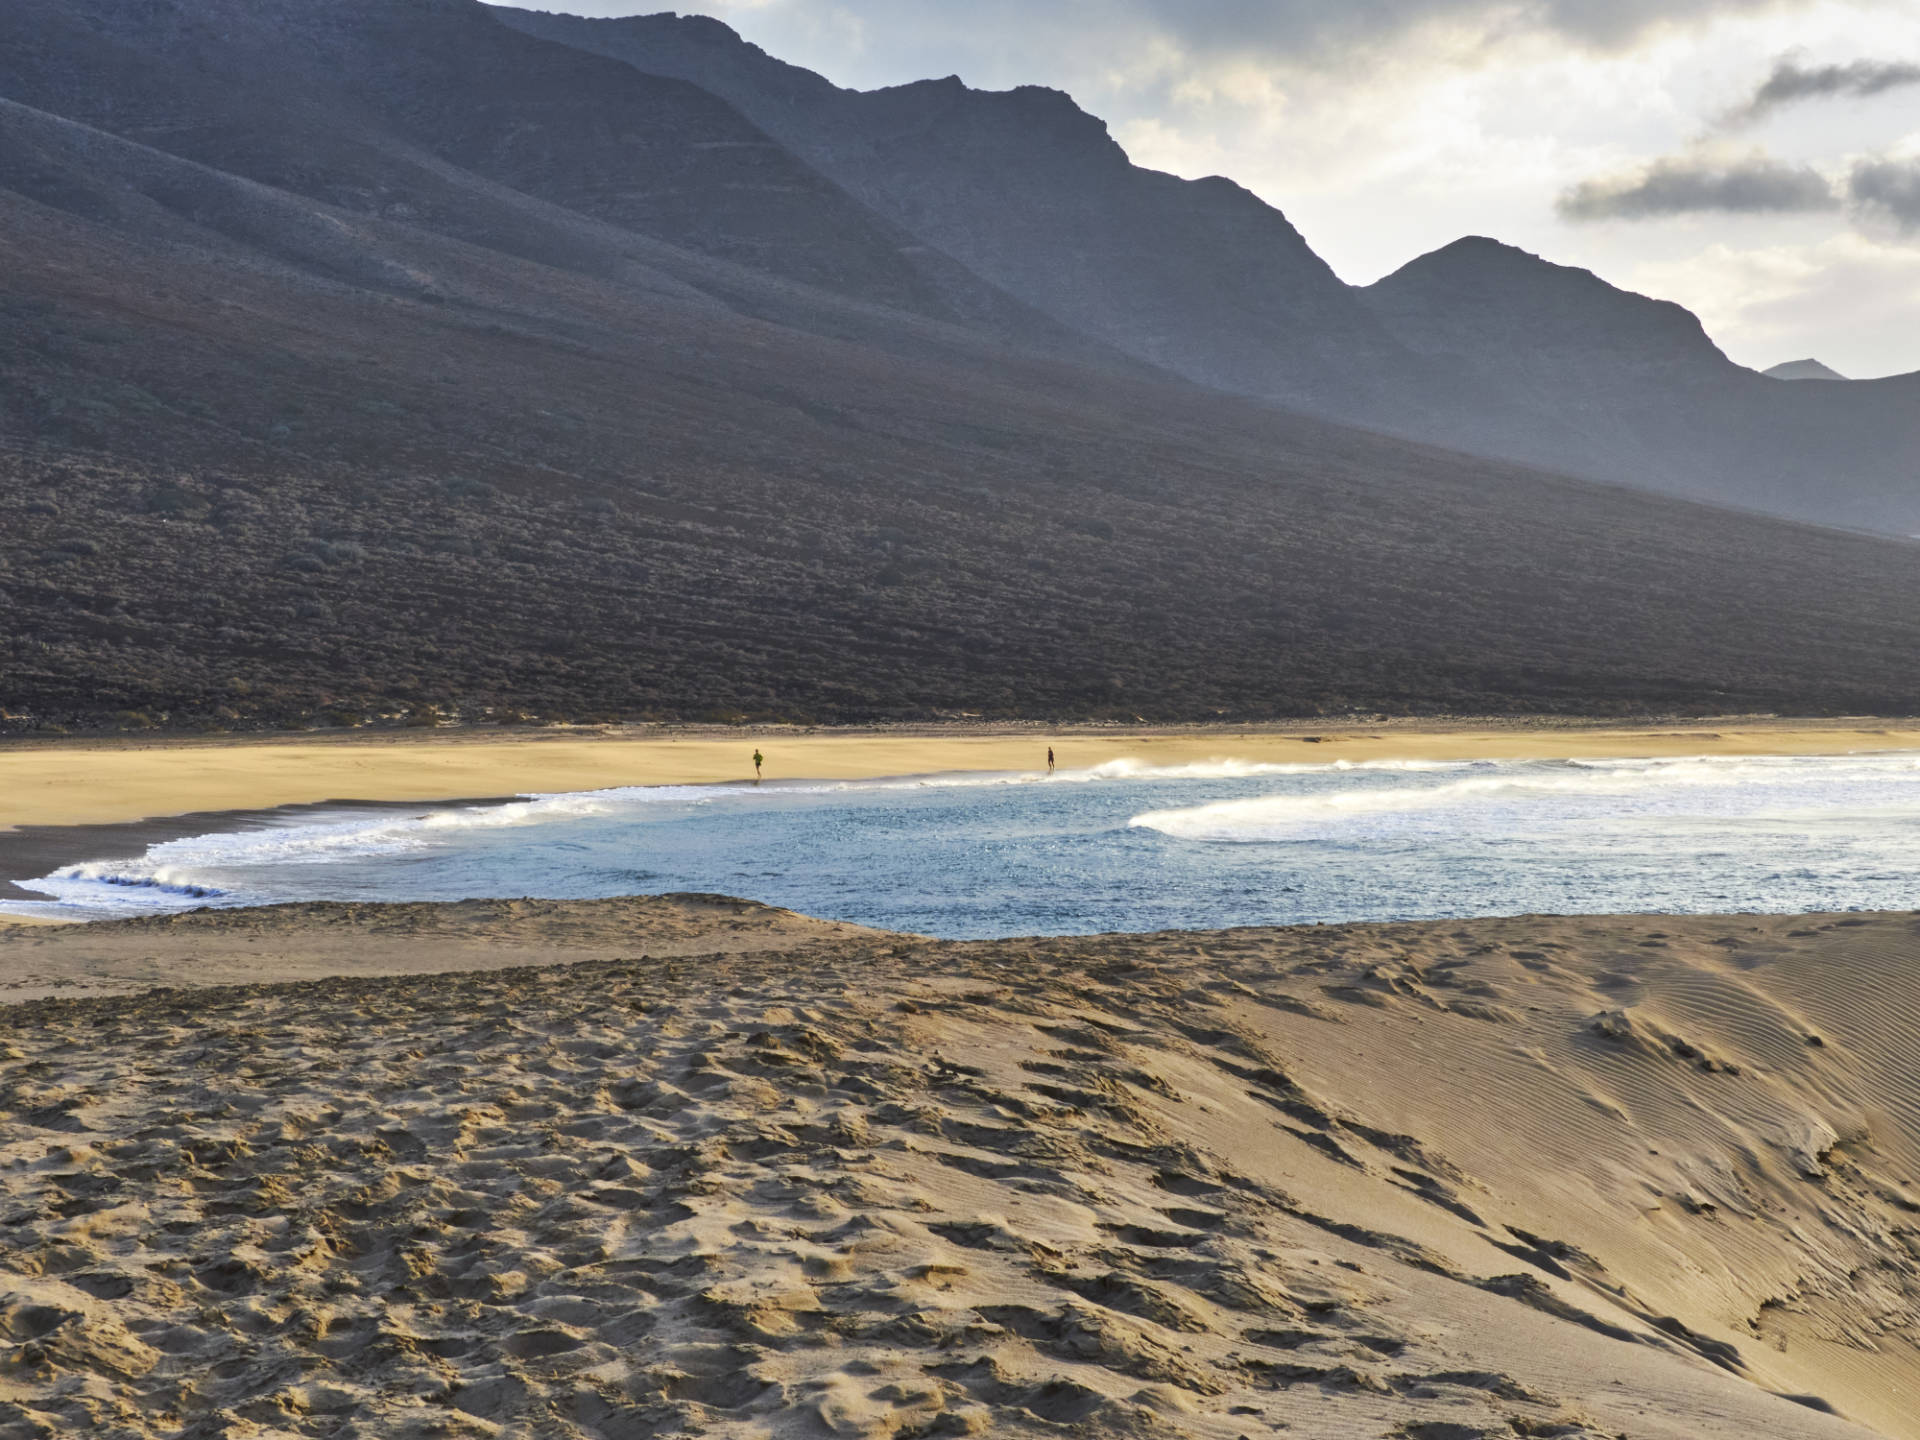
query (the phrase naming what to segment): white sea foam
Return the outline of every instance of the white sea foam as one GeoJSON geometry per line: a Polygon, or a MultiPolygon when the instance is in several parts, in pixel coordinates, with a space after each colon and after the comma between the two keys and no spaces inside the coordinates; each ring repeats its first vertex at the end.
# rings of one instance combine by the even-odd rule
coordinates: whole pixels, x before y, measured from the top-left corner
{"type": "Polygon", "coordinates": [[[1091,780],[1114,779],[1147,780],[1220,779],[1258,778],[1268,776],[1308,775],[1346,772],[1410,772],[1464,770],[1472,768],[1474,763],[1413,760],[1335,761],[1323,763],[1252,762],[1233,759],[1218,759],[1174,765],[1155,765],[1131,759],[1118,759],[1084,770],[1055,773],[1054,780],[1091,780]]]}
{"type": "Polygon", "coordinates": [[[584,817],[607,812],[605,803],[592,794],[531,797],[499,806],[463,806],[431,811],[303,821],[185,837],[156,844],[138,858],[81,862],[63,867],[46,877],[18,882],[20,888],[48,896],[47,902],[0,906],[0,912],[85,914],[88,918],[177,909],[187,900],[231,905],[261,900],[244,888],[212,878],[231,871],[285,864],[312,864],[403,855],[429,850],[465,831],[584,817]]]}
{"type": "Polygon", "coordinates": [[[1325,764],[1275,764],[1224,757],[1169,766],[1123,758],[1080,769],[1008,772],[951,772],[851,780],[618,787],[594,791],[531,794],[505,804],[443,807],[410,812],[305,820],[186,837],[157,844],[135,859],[75,863],[20,887],[48,897],[45,902],[0,903],[0,913],[52,913],[89,919],[183,908],[186,902],[232,905],[263,903],[273,897],[252,892],[244,878],[248,871],[286,865],[314,865],[426,854],[458,844],[462,833],[536,826],[603,817],[664,805],[767,804],[803,797],[935,789],[966,789],[1010,786],[1255,778],[1337,772],[1342,770],[1449,768],[1427,762],[1333,762],[1325,764]]]}
{"type": "Polygon", "coordinates": [[[1422,825],[1472,829],[1500,816],[1515,832],[1581,815],[1732,813],[1769,806],[1858,810],[1920,804],[1920,755],[1900,753],[1833,757],[1693,757],[1677,759],[1531,762],[1351,761],[1277,764],[1225,756],[1173,765],[1130,757],[1056,772],[952,772],[867,779],[638,787],[528,795],[508,803],[330,815],[169,840],[135,859],[74,864],[22,887],[49,897],[41,903],[0,907],[86,919],[180,909],[197,904],[241,905],[286,898],[279,887],[293,870],[315,875],[332,865],[456,856],[482,832],[538,828],[577,821],[635,819],[662,806],[780,808],[809,798],[933,790],[1222,782],[1270,782],[1274,793],[1137,814],[1130,826],[1189,840],[1259,843],[1319,836],[1338,840],[1386,827],[1418,831],[1422,825]]]}
{"type": "Polygon", "coordinates": [[[1519,807],[1541,816],[1607,801],[1612,814],[1667,813],[1689,807],[1765,811],[1785,805],[1800,811],[1834,807],[1889,809],[1920,805],[1920,755],[1888,754],[1838,757],[1686,757],[1666,759],[1578,760],[1518,765],[1443,783],[1267,795],[1139,814],[1128,823],[1178,838],[1233,843],[1272,843],[1368,820],[1433,812],[1519,807]]]}

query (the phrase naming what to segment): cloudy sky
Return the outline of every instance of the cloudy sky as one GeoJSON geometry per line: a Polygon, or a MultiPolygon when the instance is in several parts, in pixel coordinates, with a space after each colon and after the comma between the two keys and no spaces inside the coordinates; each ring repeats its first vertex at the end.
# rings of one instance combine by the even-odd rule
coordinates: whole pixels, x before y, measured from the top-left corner
{"type": "MultiPolygon", "coordinates": [[[[955,73],[974,86],[1055,85],[1104,118],[1136,162],[1185,175],[1227,174],[1280,206],[1347,280],[1365,283],[1462,234],[1487,234],[1694,309],[1733,359],[1759,367],[1811,355],[1855,377],[1920,370],[1920,0],[709,0],[687,8],[718,16],[773,53],[860,89],[955,73]]],[[[623,0],[538,0],[539,7],[595,14],[645,13],[662,7],[623,0]]]]}

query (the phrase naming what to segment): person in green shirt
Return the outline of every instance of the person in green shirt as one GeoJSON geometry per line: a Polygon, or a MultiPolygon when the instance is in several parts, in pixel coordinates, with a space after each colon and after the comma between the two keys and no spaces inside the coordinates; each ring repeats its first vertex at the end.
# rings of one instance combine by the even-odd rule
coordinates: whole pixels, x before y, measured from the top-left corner
{"type": "Polygon", "coordinates": [[[756,775],[756,784],[760,783],[762,766],[764,761],[764,757],[757,747],[752,757],[756,775]]]}

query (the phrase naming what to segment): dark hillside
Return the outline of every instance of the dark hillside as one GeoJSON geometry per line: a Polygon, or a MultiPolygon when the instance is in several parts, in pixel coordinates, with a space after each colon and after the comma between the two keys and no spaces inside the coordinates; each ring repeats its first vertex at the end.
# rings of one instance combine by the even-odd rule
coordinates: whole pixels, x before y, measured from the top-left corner
{"type": "Polygon", "coordinates": [[[568,214],[863,300],[973,325],[1030,343],[1067,343],[1093,350],[868,209],[706,90],[521,34],[495,22],[482,5],[447,0],[12,0],[0,10],[0,96],[215,168],[355,211],[393,218],[549,262],[567,263],[568,248],[550,217],[544,234],[529,235],[523,213],[530,198],[568,214]]]}
{"type": "Polygon", "coordinates": [[[1526,464],[1822,523],[1920,533],[1920,375],[1867,394],[1837,386],[1785,387],[1722,356],[1691,314],[1489,240],[1463,239],[1362,290],[1344,286],[1279,210],[1223,178],[1187,181],[1132,165],[1101,122],[1055,91],[978,92],[951,78],[871,92],[852,92],[766,54],[711,18],[666,14],[601,20],[499,7],[502,24],[709,88],[882,214],[1028,303],[1137,357],[1206,385],[1526,464]]]}
{"type": "Polygon", "coordinates": [[[715,20],[670,14],[596,20],[503,7],[493,10],[503,25],[627,62],[646,73],[685,79],[717,93],[882,214],[1013,295],[1064,323],[1199,383],[1349,417],[1382,420],[1434,402],[1427,368],[1396,343],[1279,211],[1227,179],[1186,180],[1133,165],[1102,122],[1059,91],[1030,86],[1006,92],[975,91],[953,76],[868,93],[839,89],[818,76],[767,55],[715,20]]]}
{"type": "Polygon", "coordinates": [[[1752,519],[1474,461],[1200,392],[1018,354],[964,331],[764,279],[652,242],[627,273],[548,265],[240,181],[14,105],[0,117],[0,698],[14,726],[300,722],[414,712],[866,718],[971,711],[1009,715],[1260,716],[1349,709],[1920,709],[1920,559],[1910,547],[1752,519]],[[729,286],[792,311],[796,326],[743,315],[714,297],[729,286]]]}

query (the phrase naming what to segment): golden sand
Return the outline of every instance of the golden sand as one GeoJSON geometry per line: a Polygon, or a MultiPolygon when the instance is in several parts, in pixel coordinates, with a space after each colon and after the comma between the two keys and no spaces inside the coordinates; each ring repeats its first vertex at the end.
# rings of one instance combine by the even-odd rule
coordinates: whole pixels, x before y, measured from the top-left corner
{"type": "Polygon", "coordinates": [[[107,823],[192,812],[263,808],[331,800],[443,801],[527,793],[752,779],[754,750],[766,754],[768,778],[849,778],[958,771],[1040,770],[1050,745],[1064,768],[1085,768],[1123,758],[1164,765],[1225,758],[1264,762],[1405,759],[1444,760],[1824,753],[1920,747],[1920,725],[1910,721],[1791,722],[1749,718],[1709,724],[1610,727],[1549,722],[1492,724],[1241,727],[1067,731],[974,729],[963,732],[737,730],[635,736],[630,732],[394,732],[345,736],[154,742],[18,742],[0,748],[0,827],[107,823]]]}
{"type": "Polygon", "coordinates": [[[826,925],[739,901],[668,900],[277,907],[0,936],[0,971],[92,990],[352,970],[354,977],[0,1006],[0,1433],[124,1436],[645,1437],[1117,1436],[1196,1440],[1285,1434],[1327,1440],[1833,1440],[1920,1436],[1919,938],[1914,917],[1545,918],[952,944],[826,925]],[[387,965],[461,972],[369,977],[387,965]]]}

